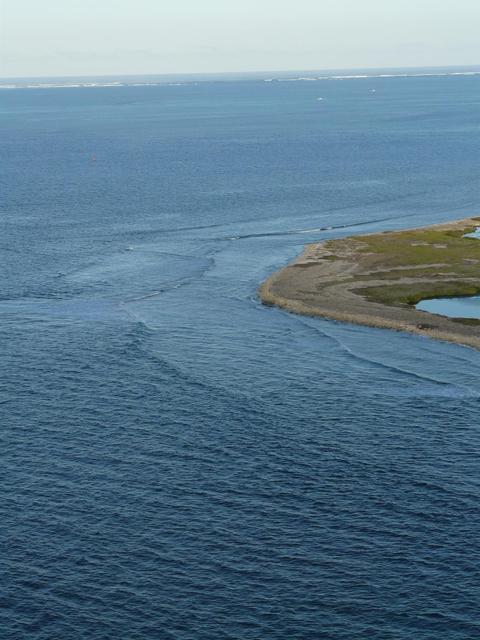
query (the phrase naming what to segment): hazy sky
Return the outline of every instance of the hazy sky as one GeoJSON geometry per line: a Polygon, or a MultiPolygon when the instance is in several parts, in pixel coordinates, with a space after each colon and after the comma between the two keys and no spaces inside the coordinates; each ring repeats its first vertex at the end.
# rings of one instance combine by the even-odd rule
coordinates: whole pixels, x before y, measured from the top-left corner
{"type": "Polygon", "coordinates": [[[0,76],[26,76],[245,71],[404,66],[464,65],[480,64],[480,0],[0,0],[0,76]]]}

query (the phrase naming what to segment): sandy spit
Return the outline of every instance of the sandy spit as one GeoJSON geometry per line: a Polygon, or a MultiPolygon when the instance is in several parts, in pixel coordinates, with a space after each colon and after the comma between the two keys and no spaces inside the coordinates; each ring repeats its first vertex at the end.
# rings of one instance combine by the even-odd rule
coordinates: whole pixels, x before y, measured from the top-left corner
{"type": "MultiPolygon", "coordinates": [[[[303,253],[281,270],[273,274],[259,287],[258,294],[264,304],[279,307],[293,313],[325,318],[337,321],[406,332],[480,349],[480,327],[461,324],[449,318],[420,311],[409,305],[395,306],[371,302],[355,290],[365,286],[386,285],[384,280],[375,281],[370,278],[374,271],[367,272],[370,277],[368,283],[353,283],[345,281],[353,275],[358,279],[363,274],[367,274],[363,265],[355,261],[355,252],[341,256],[341,259],[329,260],[331,253],[323,243],[306,245],[303,253]]],[[[478,226],[478,220],[468,218],[449,223],[424,227],[424,229],[452,229],[469,225],[478,226]]],[[[399,282],[406,284],[413,280],[403,277],[399,282]]],[[[361,241],[362,236],[355,236],[352,241],[361,241]]]]}

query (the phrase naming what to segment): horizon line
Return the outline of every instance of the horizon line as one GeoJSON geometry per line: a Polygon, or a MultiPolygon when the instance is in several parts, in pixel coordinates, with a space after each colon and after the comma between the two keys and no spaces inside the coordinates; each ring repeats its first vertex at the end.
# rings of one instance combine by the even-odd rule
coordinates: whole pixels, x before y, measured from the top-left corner
{"type": "Polygon", "coordinates": [[[268,69],[262,70],[222,71],[160,72],[146,73],[142,72],[134,73],[124,73],[120,72],[110,73],[55,74],[47,75],[0,76],[0,81],[11,80],[47,79],[60,78],[103,78],[107,77],[112,78],[170,76],[210,76],[267,75],[272,74],[319,73],[347,71],[395,70],[420,69],[463,69],[478,68],[480,72],[480,63],[473,64],[424,65],[388,66],[341,67],[303,69],[299,68],[291,69],[268,69]]]}

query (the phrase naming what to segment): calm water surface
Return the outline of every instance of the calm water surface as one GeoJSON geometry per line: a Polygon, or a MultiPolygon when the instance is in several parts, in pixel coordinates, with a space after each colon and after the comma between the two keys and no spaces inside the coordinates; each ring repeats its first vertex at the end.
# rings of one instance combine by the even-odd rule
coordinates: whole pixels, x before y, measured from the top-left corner
{"type": "Polygon", "coordinates": [[[424,300],[417,304],[416,308],[420,310],[455,318],[480,318],[480,296],[468,296],[466,297],[449,297],[424,300]]]}
{"type": "Polygon", "coordinates": [[[306,242],[352,234],[422,225],[480,213],[479,182],[480,80],[476,77],[432,77],[284,83],[252,81],[175,86],[4,90],[0,96],[1,212],[0,367],[1,517],[0,628],[5,639],[196,639],[315,639],[470,640],[480,635],[480,355],[474,350],[409,335],[289,315],[258,304],[256,288],[267,275],[295,256],[306,242]]]}

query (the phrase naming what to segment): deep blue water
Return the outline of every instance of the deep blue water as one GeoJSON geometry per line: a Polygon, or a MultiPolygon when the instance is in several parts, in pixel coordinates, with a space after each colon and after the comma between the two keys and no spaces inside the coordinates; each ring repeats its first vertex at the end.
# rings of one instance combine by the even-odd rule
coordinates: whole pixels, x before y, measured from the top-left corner
{"type": "Polygon", "coordinates": [[[0,637],[10,639],[339,640],[470,640],[480,635],[480,355],[474,350],[409,335],[295,316],[258,304],[257,284],[299,252],[304,243],[349,234],[422,225],[480,213],[480,78],[459,76],[269,83],[257,81],[140,87],[3,90],[0,96],[1,235],[0,324],[1,496],[0,637]]]}

